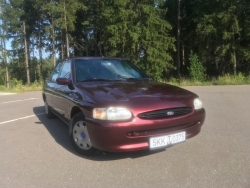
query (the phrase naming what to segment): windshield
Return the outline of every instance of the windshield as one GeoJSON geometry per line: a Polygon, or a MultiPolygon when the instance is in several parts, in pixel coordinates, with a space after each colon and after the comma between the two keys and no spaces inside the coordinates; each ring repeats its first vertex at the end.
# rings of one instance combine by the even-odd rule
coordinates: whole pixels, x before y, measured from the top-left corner
{"type": "Polygon", "coordinates": [[[132,79],[136,80],[145,79],[149,79],[149,77],[132,63],[126,60],[106,59],[76,59],[75,62],[76,77],[76,81],[87,81],[96,80],[100,81],[107,80],[115,80],[132,79]]]}

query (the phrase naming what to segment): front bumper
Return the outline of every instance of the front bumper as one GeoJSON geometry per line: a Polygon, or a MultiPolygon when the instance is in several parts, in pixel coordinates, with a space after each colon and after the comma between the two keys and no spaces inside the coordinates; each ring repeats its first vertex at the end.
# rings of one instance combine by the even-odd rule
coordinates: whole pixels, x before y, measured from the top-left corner
{"type": "Polygon", "coordinates": [[[98,120],[90,118],[85,118],[90,138],[93,145],[96,148],[103,151],[118,152],[129,151],[144,150],[149,149],[149,138],[157,136],[170,134],[185,131],[186,133],[186,139],[190,138],[200,133],[200,131],[205,119],[205,110],[203,109],[197,111],[194,110],[192,113],[184,116],[166,119],[150,120],[143,120],[135,116],[131,121],[127,122],[117,122],[98,120]]]}

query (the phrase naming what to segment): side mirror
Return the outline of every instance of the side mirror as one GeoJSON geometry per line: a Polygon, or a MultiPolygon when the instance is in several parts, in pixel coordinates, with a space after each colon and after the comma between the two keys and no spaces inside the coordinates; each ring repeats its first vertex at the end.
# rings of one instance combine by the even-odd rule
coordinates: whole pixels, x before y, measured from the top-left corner
{"type": "Polygon", "coordinates": [[[57,84],[62,85],[67,85],[72,84],[72,81],[66,78],[57,78],[56,81],[57,84]]]}

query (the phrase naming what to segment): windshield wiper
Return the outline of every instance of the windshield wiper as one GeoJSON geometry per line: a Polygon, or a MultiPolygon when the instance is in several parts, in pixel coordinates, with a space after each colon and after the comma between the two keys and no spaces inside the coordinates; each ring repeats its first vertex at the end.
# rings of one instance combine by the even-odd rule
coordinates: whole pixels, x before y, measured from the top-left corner
{"type": "Polygon", "coordinates": [[[81,80],[78,82],[82,82],[95,81],[113,81],[110,79],[96,78],[90,78],[92,79],[87,79],[81,80]]]}
{"type": "Polygon", "coordinates": [[[148,80],[153,80],[150,78],[142,78],[128,77],[123,77],[125,78],[121,78],[121,80],[133,81],[137,81],[148,80]]]}
{"type": "Polygon", "coordinates": [[[123,81],[121,80],[130,81],[136,81],[149,80],[153,80],[150,78],[140,78],[128,77],[124,77],[122,78],[116,79],[112,79],[96,78],[91,78],[78,81],[80,82],[84,82],[99,81],[110,81],[108,82],[117,81],[123,81]]]}

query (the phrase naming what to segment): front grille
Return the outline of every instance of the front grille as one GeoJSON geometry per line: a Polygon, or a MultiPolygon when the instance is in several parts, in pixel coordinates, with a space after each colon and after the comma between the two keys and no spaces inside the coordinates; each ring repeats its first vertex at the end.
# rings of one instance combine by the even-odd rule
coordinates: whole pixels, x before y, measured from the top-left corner
{"type": "Polygon", "coordinates": [[[184,115],[188,114],[192,112],[192,108],[188,107],[183,107],[181,108],[164,109],[162,110],[152,111],[139,114],[138,115],[139,118],[144,119],[155,119],[168,118],[184,115]]]}
{"type": "Polygon", "coordinates": [[[194,121],[196,122],[193,122],[176,126],[169,127],[165,128],[149,130],[133,131],[127,132],[127,136],[132,137],[138,137],[157,135],[168,134],[178,131],[176,130],[181,131],[183,131],[187,129],[191,128],[200,124],[200,122],[198,121],[194,121]]]}

